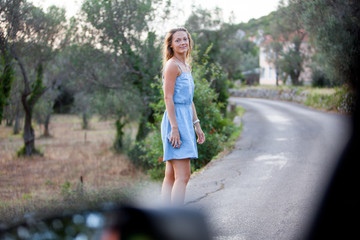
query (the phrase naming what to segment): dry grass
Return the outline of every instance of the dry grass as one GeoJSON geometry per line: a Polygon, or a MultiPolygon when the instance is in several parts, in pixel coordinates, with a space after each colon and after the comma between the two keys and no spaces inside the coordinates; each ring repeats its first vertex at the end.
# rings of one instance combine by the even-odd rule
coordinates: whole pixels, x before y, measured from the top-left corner
{"type": "Polygon", "coordinates": [[[24,144],[21,135],[12,135],[12,129],[0,124],[0,212],[6,211],[6,208],[25,206],[34,202],[46,202],[63,198],[64,190],[69,191],[75,190],[79,186],[89,192],[100,192],[106,189],[116,189],[120,191],[131,187],[148,178],[134,167],[124,155],[114,153],[111,148],[115,134],[114,121],[100,121],[95,118],[90,122],[90,130],[81,130],[81,121],[78,117],[69,115],[55,115],[52,119],[50,127],[51,138],[38,137],[42,134],[39,126],[35,126],[36,138],[35,144],[45,155],[28,158],[16,158],[16,151],[24,144]],[[84,184],[80,185],[80,177],[82,177],[84,184]]]}

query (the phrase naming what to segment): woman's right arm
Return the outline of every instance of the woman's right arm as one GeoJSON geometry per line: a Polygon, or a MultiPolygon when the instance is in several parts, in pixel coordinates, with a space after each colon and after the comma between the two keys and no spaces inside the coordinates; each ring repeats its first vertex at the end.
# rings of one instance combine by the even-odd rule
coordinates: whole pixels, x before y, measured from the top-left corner
{"type": "Polygon", "coordinates": [[[164,73],[164,98],[165,104],[171,127],[171,135],[169,141],[172,145],[174,147],[180,147],[181,143],[180,140],[180,136],[178,128],[177,120],[175,114],[175,106],[173,100],[175,85],[176,79],[179,74],[179,70],[177,65],[171,62],[170,61],[165,68],[164,73]]]}

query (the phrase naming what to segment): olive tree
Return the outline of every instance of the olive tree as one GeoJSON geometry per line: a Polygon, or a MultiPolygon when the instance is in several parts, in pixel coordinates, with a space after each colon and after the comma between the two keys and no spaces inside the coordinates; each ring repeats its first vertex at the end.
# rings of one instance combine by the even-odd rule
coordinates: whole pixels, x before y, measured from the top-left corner
{"type": "Polygon", "coordinates": [[[16,62],[22,77],[23,83],[23,89],[21,95],[21,99],[25,114],[24,129],[24,145],[23,154],[30,155],[36,153],[35,146],[35,134],[32,125],[33,108],[43,94],[47,91],[52,83],[45,85],[43,78],[44,74],[47,70],[47,65],[64,45],[66,36],[65,32],[65,10],[52,6],[45,12],[41,9],[34,6],[24,0],[16,0],[14,1],[5,1],[5,6],[2,10],[2,16],[3,24],[0,25],[1,31],[7,40],[5,43],[12,56],[16,62]]]}
{"type": "Polygon", "coordinates": [[[13,64],[14,62],[8,47],[9,35],[7,32],[11,31],[11,26],[6,24],[6,20],[9,16],[11,7],[11,1],[1,1],[0,4],[0,124],[3,118],[4,107],[9,104],[8,102],[10,95],[12,83],[14,79],[14,68],[13,64]]]}
{"type": "Polygon", "coordinates": [[[287,5],[284,1],[280,1],[280,5],[274,15],[274,20],[270,26],[272,39],[274,42],[267,47],[267,52],[274,56],[271,59],[276,68],[277,76],[284,75],[285,82],[289,75],[293,85],[300,85],[301,83],[299,78],[301,73],[303,70],[303,65],[306,59],[306,56],[303,52],[301,46],[307,34],[304,30],[303,20],[298,13],[298,9],[292,5],[287,5]]]}
{"type": "MultiPolygon", "coordinates": [[[[111,67],[113,71],[101,71],[101,73],[107,72],[107,76],[96,73],[91,76],[92,83],[111,89],[123,89],[126,83],[131,83],[134,88],[140,93],[141,98],[139,104],[144,107],[140,118],[137,136],[138,140],[143,138],[148,133],[147,122],[153,122],[153,111],[150,106],[151,101],[157,93],[150,86],[155,76],[160,73],[161,67],[160,45],[155,33],[150,29],[149,24],[154,18],[155,8],[162,2],[158,0],[131,0],[108,1],[87,0],[82,4],[82,9],[85,23],[83,29],[89,36],[89,44],[93,45],[107,53],[107,62],[111,60],[111,64],[104,67],[111,67]],[[108,76],[111,72],[114,76],[108,76]],[[114,70],[113,66],[116,66],[116,70],[114,70]]],[[[98,64],[102,64],[99,59],[98,64]]]]}

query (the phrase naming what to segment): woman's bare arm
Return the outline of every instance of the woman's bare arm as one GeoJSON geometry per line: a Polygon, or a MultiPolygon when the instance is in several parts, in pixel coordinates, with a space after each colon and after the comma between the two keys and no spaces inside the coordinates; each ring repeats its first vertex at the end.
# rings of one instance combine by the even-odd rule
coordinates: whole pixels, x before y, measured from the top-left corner
{"type": "Polygon", "coordinates": [[[194,102],[192,102],[193,117],[193,122],[197,120],[198,119],[196,110],[194,102]]]}
{"type": "MultiPolygon", "coordinates": [[[[197,121],[194,126],[195,126],[195,130],[198,137],[197,143],[198,142],[200,144],[204,143],[205,139],[205,135],[202,130],[200,124],[200,123],[201,122],[197,121]]],[[[193,101],[192,103],[193,117],[193,122],[196,122],[194,121],[198,120],[198,118],[195,105],[193,101]]]]}
{"type": "Polygon", "coordinates": [[[175,106],[173,100],[175,85],[176,80],[177,76],[181,74],[179,69],[177,65],[173,62],[169,62],[166,66],[164,72],[164,99],[166,107],[167,112],[172,130],[171,133],[170,141],[173,146],[179,146],[180,148],[180,137],[178,129],[178,125],[177,120],[175,114],[175,106]]]}

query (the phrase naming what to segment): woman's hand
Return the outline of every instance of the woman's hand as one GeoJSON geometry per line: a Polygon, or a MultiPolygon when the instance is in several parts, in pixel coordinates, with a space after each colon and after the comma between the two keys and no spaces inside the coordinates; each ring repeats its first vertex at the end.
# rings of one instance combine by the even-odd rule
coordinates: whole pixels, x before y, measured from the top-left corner
{"type": "Polygon", "coordinates": [[[175,148],[180,148],[181,144],[180,135],[178,129],[179,128],[172,128],[170,135],[170,138],[168,139],[171,145],[175,148]]]}
{"type": "Polygon", "coordinates": [[[197,143],[202,144],[205,142],[205,134],[203,132],[199,123],[196,123],[195,126],[195,130],[198,137],[197,142],[197,143]]]}

